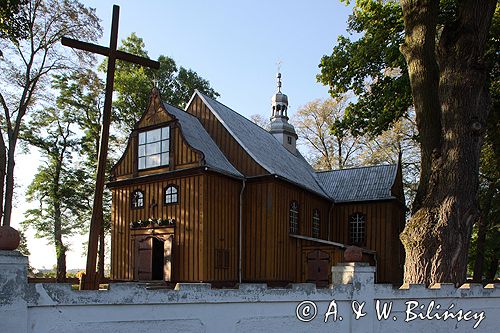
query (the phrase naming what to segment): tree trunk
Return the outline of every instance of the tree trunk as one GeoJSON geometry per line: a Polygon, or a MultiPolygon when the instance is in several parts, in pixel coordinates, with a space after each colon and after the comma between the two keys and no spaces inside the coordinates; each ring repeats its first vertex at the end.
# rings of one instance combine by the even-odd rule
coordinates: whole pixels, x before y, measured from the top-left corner
{"type": "Polygon", "coordinates": [[[56,250],[57,266],[57,282],[66,282],[66,248],[62,240],[62,222],[61,203],[60,182],[60,178],[62,167],[62,159],[65,157],[62,153],[55,162],[55,171],[51,196],[52,201],[53,199],[54,213],[54,237],[56,250]]]}
{"type": "Polygon", "coordinates": [[[105,240],[104,229],[104,225],[103,225],[100,232],[99,239],[99,243],[98,264],[98,281],[102,282],[104,279],[105,273],[104,275],[104,270],[105,264],[104,266],[105,254],[105,240]]]}
{"type": "Polygon", "coordinates": [[[3,138],[3,134],[0,129],[0,185],[0,221],[1,221],[3,214],[4,208],[2,203],[4,202],[4,187],[6,174],[7,160],[7,153],[6,155],[7,150],[4,139],[3,138]]]}
{"type": "Polygon", "coordinates": [[[496,0],[460,2],[455,23],[443,27],[438,49],[435,44],[438,7],[438,1],[413,1],[401,0],[406,33],[405,42],[401,49],[407,61],[421,144],[422,160],[419,188],[412,208],[413,214],[400,237],[406,252],[405,283],[422,283],[429,285],[440,282],[450,282],[459,285],[465,282],[468,250],[472,226],[478,215],[477,198],[480,150],[483,132],[480,127],[485,124],[489,107],[488,90],[486,86],[487,70],[481,63],[496,0]]]}
{"type": "Polygon", "coordinates": [[[489,224],[488,221],[492,201],[495,191],[495,183],[491,182],[488,187],[486,194],[485,202],[484,207],[481,207],[482,212],[478,222],[478,233],[476,249],[476,256],[474,264],[473,273],[473,282],[482,282],[483,277],[484,265],[486,242],[486,236],[489,224]]]}
{"type": "Polygon", "coordinates": [[[494,282],[495,281],[496,273],[498,269],[499,264],[499,260],[497,257],[493,257],[490,263],[490,265],[486,273],[486,280],[490,282],[494,282]]]}
{"type": "Polygon", "coordinates": [[[11,221],[12,208],[12,204],[14,189],[14,175],[15,159],[14,161],[17,138],[12,138],[12,135],[9,135],[9,147],[7,157],[7,167],[5,181],[5,193],[3,214],[3,225],[9,226],[11,221]]]}
{"type": "Polygon", "coordinates": [[[60,283],[66,282],[66,248],[63,244],[62,241],[57,241],[56,246],[56,257],[57,261],[56,262],[56,281],[60,283]]]}

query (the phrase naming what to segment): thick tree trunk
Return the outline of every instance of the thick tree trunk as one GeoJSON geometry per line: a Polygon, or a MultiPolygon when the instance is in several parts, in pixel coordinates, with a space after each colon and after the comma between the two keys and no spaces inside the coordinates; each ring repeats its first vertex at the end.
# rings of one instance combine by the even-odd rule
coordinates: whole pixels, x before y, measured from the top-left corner
{"type": "Polygon", "coordinates": [[[487,70],[482,64],[485,44],[496,1],[465,1],[460,3],[456,21],[443,27],[438,49],[435,44],[438,7],[438,1],[412,1],[402,0],[406,36],[402,51],[407,61],[421,144],[422,162],[419,188],[412,209],[413,214],[401,235],[406,254],[404,282],[432,284],[439,282],[450,282],[459,285],[465,281],[468,250],[472,226],[478,215],[477,200],[479,160],[482,132],[487,117],[489,104],[486,78],[487,70]]]}

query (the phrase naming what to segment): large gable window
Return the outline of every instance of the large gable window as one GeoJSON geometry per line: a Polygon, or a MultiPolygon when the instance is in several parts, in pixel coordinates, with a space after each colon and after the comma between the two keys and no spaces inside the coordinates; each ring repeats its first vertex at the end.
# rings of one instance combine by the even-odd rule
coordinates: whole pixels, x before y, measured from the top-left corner
{"type": "Polygon", "coordinates": [[[169,156],[170,138],[169,127],[163,127],[139,133],[138,154],[138,170],[170,165],[169,164],[169,156]]]}
{"type": "Polygon", "coordinates": [[[293,200],[290,204],[289,215],[289,230],[290,234],[298,234],[299,232],[299,207],[297,202],[293,200]]]}
{"type": "Polygon", "coordinates": [[[366,215],[359,213],[353,213],[349,218],[349,243],[353,245],[363,246],[365,245],[366,225],[366,215]]]}
{"type": "Polygon", "coordinates": [[[312,236],[315,238],[319,238],[320,236],[320,213],[318,209],[314,209],[313,211],[312,218],[312,236]]]}

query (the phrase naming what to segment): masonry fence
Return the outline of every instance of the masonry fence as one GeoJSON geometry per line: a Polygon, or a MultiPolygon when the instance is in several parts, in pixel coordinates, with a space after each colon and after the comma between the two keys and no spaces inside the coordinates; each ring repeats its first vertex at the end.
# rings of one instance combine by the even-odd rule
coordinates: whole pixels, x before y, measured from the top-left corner
{"type": "Polygon", "coordinates": [[[453,285],[442,285],[438,288],[430,289],[420,285],[412,285],[407,289],[396,289],[392,285],[374,284],[374,268],[360,263],[346,263],[332,267],[332,289],[318,289],[312,284],[295,284],[286,289],[267,288],[265,284],[241,284],[238,289],[211,289],[210,283],[178,284],[174,290],[161,289],[149,290],[141,283],[113,283],[106,291],[72,291],[70,284],[35,284],[27,282],[27,258],[14,251],[0,251],[0,333],[53,332],[92,333],[117,332],[280,332],[460,332],[500,332],[500,291],[492,285],[485,287],[473,284],[456,289],[453,285]]]}

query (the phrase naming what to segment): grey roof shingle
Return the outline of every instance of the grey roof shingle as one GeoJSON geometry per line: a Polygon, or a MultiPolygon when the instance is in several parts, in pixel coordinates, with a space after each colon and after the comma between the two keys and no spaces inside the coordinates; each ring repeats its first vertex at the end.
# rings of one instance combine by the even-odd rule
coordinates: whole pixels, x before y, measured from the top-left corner
{"type": "Polygon", "coordinates": [[[299,152],[295,155],[290,152],[270,133],[246,118],[221,103],[210,98],[197,91],[196,93],[201,97],[214,114],[236,140],[247,152],[252,158],[271,174],[277,175],[291,182],[308,189],[324,197],[330,198],[319,184],[314,171],[307,161],[303,157],[299,152]]]}
{"type": "Polygon", "coordinates": [[[359,201],[378,200],[394,198],[391,192],[397,173],[397,165],[393,164],[391,165],[382,165],[329,171],[316,173],[323,186],[329,195],[337,202],[359,201]]]}
{"type": "Polygon", "coordinates": [[[180,124],[183,136],[191,147],[203,153],[206,165],[207,166],[230,175],[240,177],[244,177],[227,159],[217,145],[203,127],[199,120],[195,117],[186,112],[164,102],[163,104],[168,113],[177,118],[180,124]]]}

